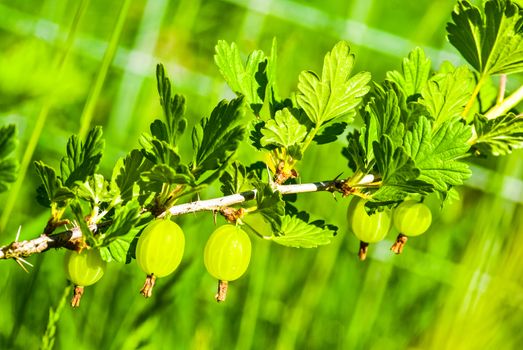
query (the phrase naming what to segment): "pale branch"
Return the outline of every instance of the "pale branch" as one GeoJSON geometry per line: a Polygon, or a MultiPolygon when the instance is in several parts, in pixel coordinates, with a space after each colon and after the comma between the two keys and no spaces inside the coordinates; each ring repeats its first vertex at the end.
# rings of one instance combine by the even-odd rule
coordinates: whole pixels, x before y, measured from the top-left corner
{"type": "Polygon", "coordinates": [[[485,116],[488,119],[494,119],[500,116],[506,114],[510,110],[520,103],[523,99],[523,85],[514,92],[500,103],[499,102],[486,113],[485,116]]]}
{"type": "MultiPolygon", "coordinates": [[[[82,239],[82,233],[79,227],[73,227],[75,228],[50,235],[43,234],[36,238],[30,240],[16,241],[4,246],[0,247],[0,259],[22,259],[31,255],[44,252],[52,248],[64,248],[75,249],[74,242],[82,239]]],[[[168,214],[175,216],[202,211],[215,211],[222,208],[252,200],[256,198],[256,190],[254,189],[240,193],[212,199],[181,204],[172,206],[158,217],[162,217],[168,214]]],[[[323,191],[336,192],[340,192],[346,195],[350,193],[350,188],[347,188],[347,182],[344,180],[328,181],[302,184],[280,185],[274,184],[273,189],[283,194],[291,194],[323,191]]],[[[366,178],[359,183],[363,184],[370,179],[366,178]]]]}
{"type": "MultiPolygon", "coordinates": [[[[168,213],[175,216],[201,211],[218,210],[221,208],[241,203],[247,201],[252,200],[256,198],[256,189],[251,190],[240,193],[212,199],[187,203],[173,206],[159,216],[162,217],[168,213]]],[[[274,185],[274,191],[278,191],[282,194],[291,194],[324,191],[339,191],[339,187],[345,182],[340,180],[341,181],[329,181],[303,184],[281,185],[274,185]]]]}
{"type": "Polygon", "coordinates": [[[38,237],[30,240],[16,241],[0,248],[0,259],[20,259],[34,254],[41,253],[51,248],[57,248],[64,247],[69,243],[82,238],[82,234],[79,227],[75,227],[71,229],[51,235],[42,234],[38,237]]]}

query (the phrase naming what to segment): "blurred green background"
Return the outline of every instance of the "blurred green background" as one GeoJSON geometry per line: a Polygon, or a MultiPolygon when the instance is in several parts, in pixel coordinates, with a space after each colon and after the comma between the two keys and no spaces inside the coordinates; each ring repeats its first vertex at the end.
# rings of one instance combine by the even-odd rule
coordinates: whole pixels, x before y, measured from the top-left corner
{"type": "MultiPolygon", "coordinates": [[[[159,280],[152,299],[145,300],[138,292],[145,278],[136,265],[110,264],[105,277],[94,286],[87,288],[80,308],[75,310],[66,305],[56,325],[56,349],[464,349],[523,349],[523,154],[520,150],[506,158],[475,161],[472,178],[460,190],[463,200],[442,210],[432,201],[434,222],[428,233],[409,242],[402,256],[395,256],[388,250],[396,234],[374,246],[365,262],[357,261],[358,243],[344,222],[348,199],[335,200],[327,193],[300,195],[299,206],[341,228],[331,245],[310,250],[279,247],[253,238],[253,255],[248,274],[231,284],[227,302],[218,305],[213,298],[217,284],[204,270],[202,254],[205,240],[213,229],[212,214],[191,214],[177,219],[186,233],[187,245],[182,267],[172,276],[159,280]]],[[[424,48],[436,66],[445,59],[460,63],[457,53],[445,40],[445,26],[456,1],[288,0],[146,0],[134,1],[0,0],[0,124],[17,123],[20,140],[18,156],[27,175],[0,197],[0,246],[13,241],[20,224],[22,240],[39,236],[49,215],[34,199],[38,181],[31,161],[38,159],[57,167],[71,133],[84,133],[92,125],[104,125],[106,148],[101,171],[108,176],[115,161],[136,145],[139,136],[160,112],[154,77],[156,62],[164,63],[178,93],[187,95],[189,126],[208,115],[219,99],[232,97],[213,62],[214,46],[219,38],[236,42],[245,55],[258,47],[269,53],[273,36],[279,40],[279,86],[284,97],[295,89],[299,72],[305,69],[321,70],[323,56],[340,38],[348,41],[356,54],[357,70],[370,70],[375,81],[382,81],[387,70],[400,69],[401,60],[416,45],[424,48]]],[[[51,307],[56,308],[67,285],[62,267],[63,251],[51,251],[28,259],[34,266],[27,274],[13,261],[0,261],[0,349],[38,349],[45,331],[51,307]]],[[[299,169],[302,182],[331,179],[347,168],[340,153],[343,137],[338,142],[311,148],[299,169]]],[[[220,196],[217,186],[202,193],[202,199],[220,196]]],[[[244,160],[256,158],[250,145],[239,155],[244,160]]],[[[521,77],[509,80],[509,89],[521,85],[521,77]]],[[[188,142],[183,152],[189,157],[191,150],[188,142]]]]}

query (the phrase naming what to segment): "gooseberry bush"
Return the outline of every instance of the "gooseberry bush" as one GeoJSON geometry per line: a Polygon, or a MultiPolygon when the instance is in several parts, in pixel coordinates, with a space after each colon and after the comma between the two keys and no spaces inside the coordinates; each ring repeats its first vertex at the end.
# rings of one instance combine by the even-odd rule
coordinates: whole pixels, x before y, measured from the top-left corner
{"type": "MultiPolygon", "coordinates": [[[[472,174],[467,161],[477,157],[504,156],[523,146],[523,119],[516,108],[523,98],[523,86],[507,92],[507,79],[523,71],[523,20],[521,7],[509,0],[487,0],[480,8],[467,1],[458,1],[447,27],[449,41],[467,62],[457,67],[447,61],[436,68],[421,48],[415,48],[403,59],[401,70],[388,72],[383,81],[373,80],[368,72],[353,72],[355,57],[346,41],[339,42],[325,55],[322,72],[304,71],[298,75],[296,92],[286,97],[280,95],[277,83],[277,43],[274,39],[269,55],[257,49],[243,62],[237,44],[218,41],[214,58],[219,71],[237,97],[229,101],[223,100],[189,132],[185,112],[185,98],[175,93],[162,65],[156,66],[157,87],[163,112],[162,118],[154,120],[139,141],[140,147],[132,150],[115,164],[112,174],[100,174],[98,170],[104,150],[103,127],[94,127],[83,140],[74,135],[69,139],[58,170],[41,160],[33,163],[42,183],[36,190],[37,202],[50,209],[49,220],[39,236],[31,240],[13,242],[0,248],[0,259],[14,259],[23,267],[27,257],[54,248],[67,248],[66,267],[67,275],[77,288],[72,304],[78,306],[83,287],[95,282],[102,276],[106,262],[131,264],[134,259],[147,276],[141,294],[150,298],[156,280],[173,272],[183,259],[185,240],[195,239],[175,222],[177,216],[200,211],[223,216],[229,223],[210,234],[203,254],[207,271],[220,282],[216,300],[224,301],[227,283],[240,277],[247,270],[251,254],[251,239],[259,238],[290,247],[310,248],[330,244],[338,228],[299,209],[295,206],[295,195],[327,190],[340,197],[352,197],[347,219],[352,231],[360,241],[359,258],[365,259],[368,244],[382,241],[393,227],[400,233],[391,251],[400,254],[408,236],[416,236],[430,229],[431,211],[422,201],[430,195],[442,202],[458,198],[456,190],[472,174]],[[331,179],[302,179],[299,168],[318,166],[301,162],[309,147],[319,147],[340,139],[344,140],[343,154],[347,161],[339,166],[339,176],[331,179]],[[201,200],[198,195],[207,186],[219,186],[224,196],[201,200]],[[181,139],[188,137],[192,142],[192,155],[185,159],[179,149],[181,139]],[[249,164],[238,162],[237,151],[244,146],[256,161],[249,164]]],[[[0,190],[5,191],[17,175],[17,159],[12,155],[17,143],[15,124],[0,127],[0,190]]],[[[331,205],[348,205],[341,199],[331,205]]]]}

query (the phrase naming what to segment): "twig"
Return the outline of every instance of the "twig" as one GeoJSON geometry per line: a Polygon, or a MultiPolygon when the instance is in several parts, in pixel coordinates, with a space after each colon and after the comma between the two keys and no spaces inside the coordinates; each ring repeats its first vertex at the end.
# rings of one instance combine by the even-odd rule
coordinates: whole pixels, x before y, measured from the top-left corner
{"type": "Polygon", "coordinates": [[[523,100],[523,86],[522,86],[501,102],[497,104],[488,111],[484,116],[488,119],[494,119],[506,113],[515,106],[523,100]]]}
{"type": "MultiPolygon", "coordinates": [[[[50,235],[43,234],[36,238],[19,242],[13,242],[0,248],[0,259],[13,259],[18,260],[31,255],[44,252],[52,248],[64,248],[75,249],[74,242],[82,239],[82,233],[79,227],[75,227],[71,229],[50,235]]],[[[252,200],[256,198],[256,191],[255,189],[237,194],[206,200],[187,203],[173,206],[158,216],[163,217],[168,213],[173,216],[202,211],[215,211],[221,208],[252,200]]],[[[284,194],[302,193],[323,191],[338,192],[342,192],[346,191],[346,180],[338,180],[336,181],[329,181],[303,184],[283,185],[273,184],[274,190],[284,194]]]]}
{"type": "MultiPolygon", "coordinates": [[[[168,213],[174,216],[202,211],[217,210],[221,208],[245,202],[256,198],[256,190],[250,190],[240,193],[202,201],[198,200],[198,201],[173,206],[159,216],[162,217],[168,213]]],[[[303,184],[283,185],[274,185],[274,190],[279,192],[282,194],[291,194],[324,191],[332,191],[330,192],[340,191],[341,186],[346,181],[342,180],[337,181],[329,181],[303,184]]]]}

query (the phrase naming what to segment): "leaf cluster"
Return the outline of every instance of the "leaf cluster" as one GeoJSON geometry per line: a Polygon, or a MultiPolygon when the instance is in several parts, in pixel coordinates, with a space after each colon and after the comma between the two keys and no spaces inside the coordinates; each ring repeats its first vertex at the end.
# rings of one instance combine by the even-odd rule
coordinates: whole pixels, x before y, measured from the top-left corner
{"type": "Polygon", "coordinates": [[[355,59],[347,43],[343,41],[338,43],[325,56],[321,77],[312,71],[304,71],[299,75],[296,94],[283,100],[279,97],[276,79],[277,52],[275,39],[269,56],[258,50],[249,55],[244,65],[241,60],[239,51],[236,45],[220,41],[216,47],[215,61],[232,90],[247,100],[255,118],[251,124],[251,138],[253,146],[266,154],[267,162],[276,182],[282,183],[296,176],[295,166],[313,140],[320,144],[334,141],[354,118],[358,106],[369,89],[370,73],[362,72],[352,75],[355,59]]]}
{"type": "Polygon", "coordinates": [[[475,70],[483,75],[510,74],[523,71],[523,11],[517,4],[509,0],[487,0],[482,7],[473,6],[468,0],[462,0],[456,5],[452,14],[453,22],[447,24],[448,38],[451,44],[455,46],[462,55],[475,70]]]}
{"type": "Polygon", "coordinates": [[[172,93],[170,80],[166,76],[163,66],[157,65],[157,86],[164,118],[153,120],[148,132],[140,138],[141,148],[130,151],[128,155],[117,162],[109,179],[97,172],[104,149],[101,126],[93,128],[82,143],[74,134],[68,141],[65,155],[61,160],[59,173],[52,167],[40,161],[35,162],[36,169],[43,183],[38,190],[38,202],[51,208],[51,218],[46,229],[48,234],[64,223],[61,217],[69,212],[81,230],[89,245],[100,247],[104,260],[129,261],[132,254],[131,243],[141,228],[155,216],[162,214],[183,196],[197,192],[220,176],[231,159],[244,135],[244,128],[241,122],[243,115],[243,98],[220,102],[208,118],[203,118],[194,128],[192,132],[194,155],[192,159],[184,161],[180,155],[179,145],[187,127],[185,115],[185,97],[172,93]]]}
{"type": "Polygon", "coordinates": [[[431,63],[422,50],[417,47],[404,59],[401,72],[395,71],[387,73],[387,79],[381,84],[376,84],[367,99],[363,112],[364,127],[348,134],[348,145],[343,151],[355,175],[349,179],[349,183],[357,189],[358,194],[374,202],[385,204],[401,201],[408,195],[417,194],[425,195],[431,192],[437,192],[444,196],[453,186],[462,184],[470,175],[470,170],[462,160],[466,155],[469,149],[467,142],[471,135],[471,128],[462,121],[461,113],[464,109],[473,86],[469,70],[465,66],[456,68],[446,64],[437,72],[431,73],[431,63]],[[360,183],[361,179],[369,173],[376,180],[371,184],[360,183]]]}

